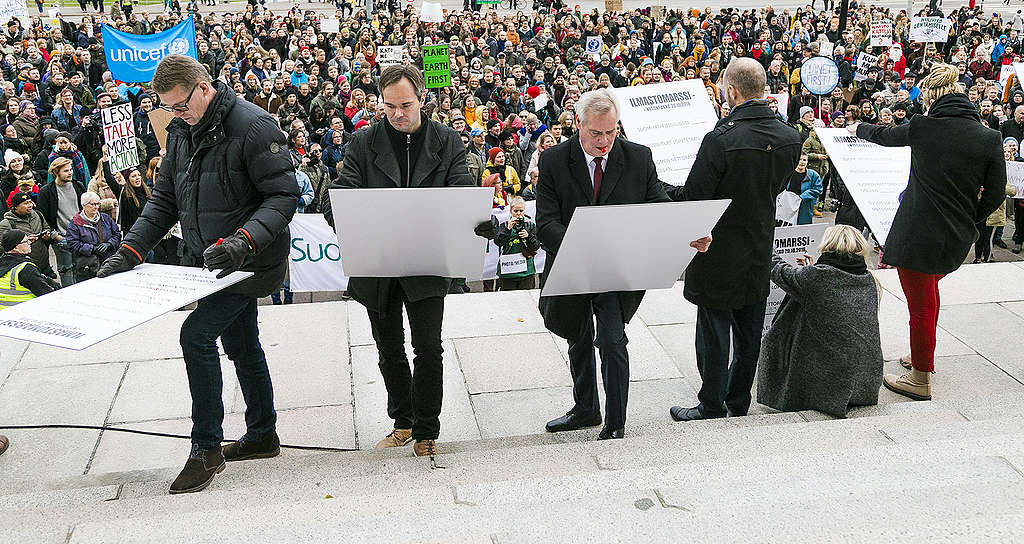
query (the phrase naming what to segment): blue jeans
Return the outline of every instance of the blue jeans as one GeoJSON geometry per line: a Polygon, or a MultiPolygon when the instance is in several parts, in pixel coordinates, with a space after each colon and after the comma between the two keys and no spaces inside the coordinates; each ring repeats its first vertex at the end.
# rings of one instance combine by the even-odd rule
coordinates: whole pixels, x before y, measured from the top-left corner
{"type": "Polygon", "coordinates": [[[192,442],[205,449],[220,445],[223,439],[222,423],[224,415],[221,367],[216,341],[220,337],[226,354],[233,363],[246,405],[245,419],[247,428],[246,437],[257,440],[275,431],[276,415],[273,404],[273,389],[264,351],[260,345],[257,318],[257,300],[252,297],[222,291],[201,299],[197,307],[183,323],[180,336],[192,401],[192,442]]]}

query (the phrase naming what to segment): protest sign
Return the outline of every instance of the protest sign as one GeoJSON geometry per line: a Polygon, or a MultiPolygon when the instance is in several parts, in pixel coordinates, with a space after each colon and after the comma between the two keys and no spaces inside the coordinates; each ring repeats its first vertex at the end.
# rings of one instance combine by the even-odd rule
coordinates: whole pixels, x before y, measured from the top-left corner
{"type": "Polygon", "coordinates": [[[778,111],[785,119],[788,115],[789,97],[788,93],[782,92],[784,93],[771,94],[767,94],[766,98],[770,97],[775,99],[778,104],[778,111]]]}
{"type": "Polygon", "coordinates": [[[102,26],[102,41],[108,69],[113,79],[132,83],[151,82],[157,66],[162,58],[171,54],[180,54],[197,58],[196,34],[193,17],[188,17],[185,21],[165,31],[148,35],[137,35],[119,31],[107,25],[102,26]]]}
{"type": "Polygon", "coordinates": [[[424,68],[425,83],[427,88],[441,88],[451,86],[451,80],[449,47],[446,43],[440,45],[426,46],[422,48],[424,68]]]}
{"type": "Polygon", "coordinates": [[[155,136],[157,139],[161,149],[166,149],[167,131],[167,127],[173,118],[173,113],[167,111],[159,108],[155,108],[147,114],[155,136]]]}
{"type": "Polygon", "coordinates": [[[4,310],[0,319],[0,335],[62,348],[81,350],[219,291],[251,276],[252,272],[235,272],[222,279],[216,279],[216,272],[198,268],[150,264],[142,264],[131,270],[102,278],[95,278],[63,288],[4,310]]]}
{"type": "Polygon", "coordinates": [[[1012,66],[1004,65],[999,68],[998,77],[999,85],[1004,88],[1011,75],[1015,75],[1016,69],[1012,66]]]}
{"type": "Polygon", "coordinates": [[[341,249],[335,232],[321,214],[295,214],[289,226],[291,235],[289,267],[290,267],[290,289],[294,292],[333,291],[342,291],[347,288],[348,280],[342,266],[341,249]]]}
{"type": "Polygon", "coordinates": [[[892,45],[893,21],[886,19],[884,20],[877,20],[871,21],[869,31],[870,43],[872,47],[889,47],[892,45]]]}
{"type": "Polygon", "coordinates": [[[101,109],[102,128],[105,142],[108,148],[109,166],[112,171],[119,171],[136,166],[140,163],[132,113],[132,108],[130,102],[101,109]]]}
{"type": "MultiPolygon", "coordinates": [[[[820,245],[824,232],[830,225],[826,223],[782,227],[775,228],[774,245],[774,252],[789,264],[795,266],[799,266],[796,260],[805,254],[809,254],[815,262],[820,255],[820,245]]],[[[770,289],[767,301],[763,332],[768,331],[786,293],[774,283],[770,283],[770,289]]]]}
{"type": "Polygon", "coordinates": [[[830,42],[824,34],[820,34],[819,37],[819,55],[826,57],[830,57],[834,54],[835,44],[830,42]]]}
{"type": "Polygon", "coordinates": [[[921,42],[946,42],[948,37],[951,26],[951,21],[942,17],[914,17],[911,22],[909,33],[909,37],[910,41],[921,42]]]}
{"type": "Polygon", "coordinates": [[[377,50],[377,63],[382,70],[388,67],[401,64],[403,59],[403,46],[380,46],[377,50]]]}
{"type": "Polygon", "coordinates": [[[5,24],[13,18],[17,18],[21,23],[23,27],[28,28],[30,25],[30,19],[27,14],[26,5],[25,0],[0,0],[0,20],[5,24]]]}
{"type": "Polygon", "coordinates": [[[900,203],[900,196],[907,186],[910,169],[910,147],[883,147],[856,137],[844,128],[815,128],[817,133],[832,163],[836,166],[847,189],[853,198],[877,241],[884,246],[887,237],[900,203]]]}
{"type": "Polygon", "coordinates": [[[494,191],[487,187],[419,187],[415,188],[365,189],[330,189],[330,198],[339,244],[344,250],[344,270],[349,277],[398,277],[428,275],[455,278],[466,278],[478,275],[482,269],[484,256],[480,249],[479,239],[474,232],[475,226],[490,219],[494,191]]]}
{"type": "Polygon", "coordinates": [[[662,83],[651,86],[635,86],[612,89],[618,103],[619,115],[626,137],[630,140],[651,148],[660,179],[674,185],[684,185],[704,136],[714,128],[718,119],[704,86],[700,80],[685,80],[662,83]]]}
{"type": "Polygon", "coordinates": [[[47,11],[48,18],[43,21],[43,28],[48,31],[55,28],[60,29],[61,25],[60,21],[61,13],[59,8],[49,8],[47,11]]]}
{"type": "Polygon", "coordinates": [[[442,5],[438,3],[429,2],[423,1],[420,14],[420,20],[424,22],[441,23],[444,19],[442,5]]]}
{"type": "Polygon", "coordinates": [[[552,261],[541,296],[552,296],[671,288],[697,252],[688,242],[708,236],[732,200],[725,199],[688,202],[673,202],[602,206],[588,206],[576,208],[559,249],[558,256],[552,261]],[[649,236],[654,232],[673,233],[669,237],[649,236]]]}
{"type": "Polygon", "coordinates": [[[596,57],[600,55],[602,45],[601,38],[596,36],[592,36],[587,38],[586,49],[586,53],[596,57]]]}
{"type": "Polygon", "coordinates": [[[800,78],[801,82],[812,94],[820,96],[830,94],[834,88],[838,85],[840,79],[838,66],[832,59],[825,56],[818,56],[807,59],[800,67],[800,78]]]}
{"type": "MultiPolygon", "coordinates": [[[[1024,162],[1008,161],[1006,164],[1006,174],[1008,184],[1015,186],[1017,189],[1017,193],[1013,198],[1020,199],[1024,199],[1024,162]]],[[[1014,213],[1020,213],[1017,209],[1013,209],[1014,213]]]]}
{"type": "Polygon", "coordinates": [[[868,71],[871,66],[875,66],[879,56],[870,54],[863,52],[857,57],[856,66],[856,71],[854,77],[854,81],[861,81],[869,78],[868,71]]]}
{"type": "Polygon", "coordinates": [[[338,33],[340,29],[340,21],[336,18],[324,18],[320,20],[320,33],[338,33]]]}

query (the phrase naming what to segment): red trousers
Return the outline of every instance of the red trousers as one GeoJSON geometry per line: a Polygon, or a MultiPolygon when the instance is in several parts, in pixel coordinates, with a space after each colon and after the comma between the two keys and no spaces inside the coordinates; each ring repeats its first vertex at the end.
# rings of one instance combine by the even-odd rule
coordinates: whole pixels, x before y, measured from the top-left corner
{"type": "Polygon", "coordinates": [[[946,274],[927,274],[903,268],[897,268],[900,281],[908,306],[910,318],[909,323],[912,365],[914,369],[924,372],[934,372],[934,356],[936,341],[936,330],[940,304],[938,283],[946,274]]]}

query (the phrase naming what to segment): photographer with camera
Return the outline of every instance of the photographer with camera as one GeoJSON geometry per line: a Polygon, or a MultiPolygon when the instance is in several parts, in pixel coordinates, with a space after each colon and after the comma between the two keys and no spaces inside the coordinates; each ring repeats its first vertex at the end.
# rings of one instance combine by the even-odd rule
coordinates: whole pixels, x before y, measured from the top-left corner
{"type": "Polygon", "coordinates": [[[499,279],[499,289],[503,291],[534,289],[536,273],[534,258],[541,246],[537,233],[537,225],[525,213],[525,200],[517,195],[510,200],[511,220],[499,224],[493,240],[499,249],[498,275],[499,279]]]}

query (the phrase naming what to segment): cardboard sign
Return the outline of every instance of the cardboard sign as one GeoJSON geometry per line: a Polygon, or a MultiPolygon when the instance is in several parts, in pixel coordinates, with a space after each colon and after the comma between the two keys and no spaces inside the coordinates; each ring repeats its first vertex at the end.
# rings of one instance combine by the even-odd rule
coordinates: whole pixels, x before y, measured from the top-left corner
{"type": "MultiPolygon", "coordinates": [[[[814,224],[782,227],[775,228],[774,245],[774,252],[792,266],[799,266],[796,260],[806,253],[810,255],[815,262],[820,256],[820,243],[826,230],[830,226],[827,222],[814,224]]],[[[763,332],[768,331],[786,294],[782,289],[772,282],[767,301],[763,332]]]]}
{"type": "Polygon", "coordinates": [[[892,45],[893,23],[891,20],[876,20],[871,22],[869,33],[870,43],[872,47],[889,47],[892,45]]]}
{"type": "Polygon", "coordinates": [[[340,21],[336,18],[326,18],[320,20],[320,29],[321,33],[338,33],[340,29],[340,21]]]}
{"type": "Polygon", "coordinates": [[[173,113],[157,108],[155,108],[147,114],[149,118],[154,134],[157,139],[161,149],[166,149],[167,131],[167,127],[173,118],[173,113]]]}
{"type": "Polygon", "coordinates": [[[600,37],[592,36],[587,38],[586,48],[586,52],[588,55],[599,56],[601,51],[602,43],[600,37]]]}
{"type": "Polygon", "coordinates": [[[911,23],[909,33],[909,40],[919,42],[946,42],[948,37],[951,26],[951,21],[942,17],[914,17],[911,23]]]}
{"type": "Polygon", "coordinates": [[[1006,162],[1006,174],[1008,184],[1015,186],[1017,189],[1017,194],[1012,198],[1019,199],[1024,199],[1024,162],[1006,162]]]}
{"type": "Polygon", "coordinates": [[[879,57],[876,55],[872,55],[865,52],[859,55],[857,59],[856,70],[854,78],[855,81],[861,81],[869,78],[868,71],[870,67],[875,65],[879,57]]]}
{"type": "Polygon", "coordinates": [[[403,59],[403,46],[379,46],[377,49],[377,63],[382,70],[393,65],[401,64],[403,59]]]}
{"type": "Polygon", "coordinates": [[[446,43],[441,45],[427,46],[422,48],[424,68],[424,75],[427,88],[441,88],[451,86],[451,80],[449,47],[446,43]]]}
{"type": "Polygon", "coordinates": [[[105,142],[108,148],[109,165],[112,171],[120,171],[136,166],[140,164],[136,137],[134,128],[131,103],[126,103],[107,108],[101,109],[102,126],[105,142]]]}

